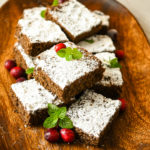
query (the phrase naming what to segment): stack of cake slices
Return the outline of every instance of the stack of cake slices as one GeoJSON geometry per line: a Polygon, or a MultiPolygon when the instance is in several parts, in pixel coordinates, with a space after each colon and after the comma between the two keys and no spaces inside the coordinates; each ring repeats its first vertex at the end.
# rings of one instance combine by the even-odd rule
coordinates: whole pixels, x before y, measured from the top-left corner
{"type": "Polygon", "coordinates": [[[28,76],[28,80],[18,83],[12,84],[10,93],[13,103],[20,114],[25,123],[29,125],[37,125],[43,122],[43,121],[47,116],[48,103],[54,104],[58,106],[66,105],[69,108],[67,114],[73,122],[74,128],[80,139],[81,140],[88,144],[95,145],[99,145],[103,136],[109,127],[111,123],[116,117],[119,111],[121,104],[117,99],[121,91],[121,88],[123,84],[122,74],[119,68],[113,68],[109,67],[109,60],[116,58],[114,52],[116,49],[110,37],[106,35],[101,35],[109,28],[109,16],[97,10],[92,12],[82,4],[76,0],[68,0],[55,7],[37,7],[24,10],[22,18],[18,22],[16,34],[18,41],[14,46],[14,56],[18,65],[25,69],[34,68],[34,73],[28,76]],[[67,46],[65,47],[76,48],[82,53],[82,58],[69,61],[58,56],[55,50],[55,45],[59,43],[63,43],[67,46]],[[46,11],[44,19],[41,15],[42,11],[46,11]]]}

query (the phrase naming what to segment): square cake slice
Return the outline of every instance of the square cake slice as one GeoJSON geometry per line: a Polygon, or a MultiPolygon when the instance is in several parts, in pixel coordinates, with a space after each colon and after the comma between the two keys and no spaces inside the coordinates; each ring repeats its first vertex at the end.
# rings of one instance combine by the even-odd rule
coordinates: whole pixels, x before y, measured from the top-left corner
{"type": "Polygon", "coordinates": [[[94,53],[107,52],[114,52],[116,49],[111,38],[109,36],[105,35],[96,35],[92,36],[82,41],[77,44],[78,45],[88,50],[88,52],[94,53]]]}
{"type": "Polygon", "coordinates": [[[17,83],[11,85],[10,96],[14,105],[19,113],[20,113],[22,118],[25,122],[25,123],[33,125],[38,125],[38,124],[43,122],[43,121],[47,116],[48,115],[47,113],[48,103],[51,103],[57,105],[61,105],[64,103],[56,97],[57,96],[53,94],[47,90],[36,81],[33,79],[29,80],[27,80],[23,82],[17,83]]]}
{"type": "Polygon", "coordinates": [[[89,36],[99,32],[101,29],[101,18],[96,14],[92,12],[82,4],[76,0],[68,0],[63,3],[62,3],[55,7],[48,8],[46,14],[46,18],[55,22],[63,29],[68,36],[71,41],[76,42],[76,43],[89,36]]]}
{"type": "Polygon", "coordinates": [[[123,83],[122,73],[121,72],[120,68],[111,68],[110,69],[109,64],[110,66],[109,61],[117,57],[115,55],[114,53],[104,52],[103,53],[99,53],[95,55],[99,60],[101,60],[103,67],[104,69],[105,67],[105,71],[104,71],[102,79],[94,85],[93,89],[97,90],[95,91],[102,94],[107,97],[114,98],[118,98],[120,94],[123,83]]]}
{"type": "Polygon", "coordinates": [[[84,142],[89,145],[94,145],[96,146],[100,144],[103,136],[109,128],[109,125],[110,127],[112,121],[116,118],[120,109],[121,104],[119,100],[113,100],[106,98],[100,94],[98,94],[94,92],[91,90],[87,90],[79,99],[79,100],[72,104],[69,108],[67,114],[72,121],[74,126],[75,130],[79,136],[80,140],[84,142]]]}
{"type": "MultiPolygon", "coordinates": [[[[51,21],[48,21],[43,18],[40,16],[41,10],[40,6],[38,10],[38,8],[31,8],[31,11],[29,11],[29,9],[24,13],[25,17],[23,16],[18,22],[17,28],[16,31],[16,35],[18,39],[25,51],[25,53],[31,56],[36,56],[40,53],[54,45],[61,42],[65,42],[69,40],[68,39],[64,33],[58,25],[51,21]],[[40,15],[36,17],[35,16],[35,15],[40,15]],[[27,13],[30,13],[28,16],[27,13]]],[[[45,9],[42,7],[45,11],[46,7],[45,9]]]]}
{"type": "MultiPolygon", "coordinates": [[[[27,55],[24,50],[20,43],[16,42],[18,43],[15,43],[13,51],[13,54],[17,64],[19,66],[26,70],[26,69],[30,68],[34,68],[35,66],[33,61],[34,59],[34,57],[27,55]]],[[[32,74],[30,74],[29,76],[28,74],[28,79],[32,78],[32,74]]]]}
{"type": "Polygon", "coordinates": [[[75,96],[84,90],[88,88],[90,88],[98,81],[102,78],[102,75],[104,70],[101,65],[101,62],[93,55],[82,48],[81,47],[77,47],[74,43],[70,42],[67,42],[63,44],[65,44],[67,48],[69,47],[73,49],[73,48],[77,48],[78,51],[82,53],[82,58],[78,59],[74,59],[70,61],[68,61],[64,58],[58,56],[55,50],[55,46],[48,50],[40,54],[34,62],[36,66],[36,68],[34,72],[34,76],[36,80],[40,82],[45,88],[51,91],[55,94],[62,100],[66,103],[70,102],[70,98],[75,96]]]}

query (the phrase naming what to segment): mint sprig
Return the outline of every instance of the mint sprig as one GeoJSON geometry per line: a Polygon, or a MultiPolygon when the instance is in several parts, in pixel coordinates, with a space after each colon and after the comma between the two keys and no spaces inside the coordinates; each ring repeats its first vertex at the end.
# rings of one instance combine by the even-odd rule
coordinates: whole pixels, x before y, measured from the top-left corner
{"type": "Polygon", "coordinates": [[[65,48],[64,48],[58,51],[57,54],[58,56],[64,58],[68,61],[70,61],[74,59],[78,59],[82,58],[82,54],[77,48],[73,48],[73,49],[69,47],[65,48]]]}
{"type": "Polygon", "coordinates": [[[113,59],[109,61],[110,66],[108,67],[113,68],[121,68],[122,67],[118,61],[118,59],[116,58],[113,59]]]}
{"type": "Polygon", "coordinates": [[[94,40],[93,39],[89,40],[88,39],[84,40],[84,41],[90,44],[94,43],[94,40]]]}
{"type": "Polygon", "coordinates": [[[44,127],[47,128],[53,128],[57,126],[58,125],[62,128],[66,128],[70,129],[73,128],[73,124],[69,117],[66,115],[67,111],[66,107],[57,107],[56,105],[52,104],[48,104],[48,114],[51,116],[47,118],[46,119],[43,124],[44,127]]]}
{"type": "Polygon", "coordinates": [[[32,74],[34,70],[34,67],[30,68],[29,67],[26,71],[26,74],[32,74]]]}
{"type": "Polygon", "coordinates": [[[53,0],[52,6],[58,6],[59,2],[58,0],[53,0]]]}
{"type": "Polygon", "coordinates": [[[41,11],[41,17],[44,18],[45,18],[45,16],[46,10],[42,10],[44,11],[41,11]]]}

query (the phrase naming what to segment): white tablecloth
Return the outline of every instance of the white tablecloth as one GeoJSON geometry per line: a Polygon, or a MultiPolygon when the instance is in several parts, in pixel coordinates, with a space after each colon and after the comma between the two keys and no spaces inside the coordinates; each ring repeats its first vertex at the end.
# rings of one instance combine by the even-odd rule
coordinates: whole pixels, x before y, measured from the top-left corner
{"type": "MultiPolygon", "coordinates": [[[[118,1],[128,8],[134,15],[137,19],[141,25],[145,32],[150,42],[150,0],[116,0],[118,1]]],[[[8,0],[0,0],[0,6],[1,6],[8,0]]]]}
{"type": "Polygon", "coordinates": [[[147,36],[149,40],[150,43],[150,0],[116,0],[118,1],[128,8],[134,15],[137,19],[144,30],[144,31],[147,36]]]}

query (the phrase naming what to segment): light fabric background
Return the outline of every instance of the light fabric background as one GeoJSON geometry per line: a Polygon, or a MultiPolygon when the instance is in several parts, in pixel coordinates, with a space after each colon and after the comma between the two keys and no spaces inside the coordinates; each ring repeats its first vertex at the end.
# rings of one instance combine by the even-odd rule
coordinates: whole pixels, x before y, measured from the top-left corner
{"type": "MultiPolygon", "coordinates": [[[[118,1],[128,8],[134,15],[138,20],[145,32],[150,42],[150,0],[116,0],[118,1]]],[[[1,6],[8,0],[0,0],[0,6],[1,6]]]]}
{"type": "Polygon", "coordinates": [[[144,30],[149,40],[150,43],[150,0],[116,0],[118,1],[128,8],[134,15],[137,19],[144,30]]]}

